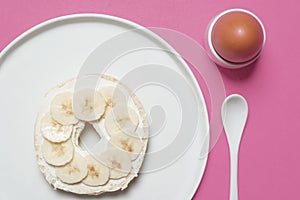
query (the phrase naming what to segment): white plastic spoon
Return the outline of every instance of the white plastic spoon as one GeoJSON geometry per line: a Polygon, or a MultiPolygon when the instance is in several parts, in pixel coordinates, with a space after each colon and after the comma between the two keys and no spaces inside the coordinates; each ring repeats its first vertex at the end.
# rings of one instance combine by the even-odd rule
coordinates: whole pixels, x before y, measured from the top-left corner
{"type": "Polygon", "coordinates": [[[229,146],[230,154],[230,164],[231,168],[230,175],[230,200],[238,200],[238,154],[240,142],[245,125],[247,119],[248,113],[248,106],[246,100],[242,96],[237,94],[234,94],[227,97],[224,101],[222,107],[222,119],[224,128],[227,138],[229,146]]]}

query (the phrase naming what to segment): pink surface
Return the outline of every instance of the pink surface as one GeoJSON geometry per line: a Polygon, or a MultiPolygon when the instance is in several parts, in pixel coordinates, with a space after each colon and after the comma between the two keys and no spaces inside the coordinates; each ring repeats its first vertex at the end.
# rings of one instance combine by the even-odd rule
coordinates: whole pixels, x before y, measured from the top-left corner
{"type": "MultiPolygon", "coordinates": [[[[265,50],[254,68],[236,71],[221,70],[226,88],[227,94],[239,93],[245,96],[249,104],[249,118],[240,149],[240,168],[239,179],[241,200],[296,200],[300,199],[299,187],[300,183],[300,136],[299,132],[300,126],[300,83],[300,66],[299,55],[300,33],[299,22],[300,4],[298,0],[281,1],[259,0],[224,0],[220,1],[204,0],[175,0],[154,0],[150,1],[132,0],[124,0],[120,1],[112,0],[32,0],[28,1],[10,0],[0,0],[0,49],[2,49],[17,36],[29,28],[45,20],[66,14],[88,12],[103,13],[125,18],[146,26],[162,27],[174,29],[183,32],[203,44],[204,31],[210,19],[219,12],[227,8],[238,7],[248,9],[258,15],[262,20],[267,31],[267,41],[265,50]]],[[[225,135],[223,134],[210,155],[203,181],[199,187],[194,199],[215,200],[225,200],[229,198],[229,156],[225,135]]]]}

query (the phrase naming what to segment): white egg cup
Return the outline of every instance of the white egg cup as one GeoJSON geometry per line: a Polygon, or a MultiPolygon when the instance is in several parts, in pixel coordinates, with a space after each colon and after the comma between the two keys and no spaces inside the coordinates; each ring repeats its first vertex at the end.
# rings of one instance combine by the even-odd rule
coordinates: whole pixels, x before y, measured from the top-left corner
{"type": "Polygon", "coordinates": [[[206,32],[205,41],[205,47],[209,56],[216,64],[225,68],[234,69],[238,69],[247,66],[257,60],[264,48],[266,40],[266,32],[264,27],[261,21],[256,15],[249,11],[244,9],[237,8],[233,8],[233,9],[226,10],[222,12],[218,15],[210,22],[206,32]],[[226,14],[231,12],[235,12],[236,11],[243,12],[249,14],[255,18],[259,23],[262,29],[263,33],[263,43],[261,48],[257,55],[253,58],[248,61],[239,63],[230,62],[222,58],[216,51],[213,46],[212,39],[212,31],[214,26],[219,19],[221,17],[226,14]]]}

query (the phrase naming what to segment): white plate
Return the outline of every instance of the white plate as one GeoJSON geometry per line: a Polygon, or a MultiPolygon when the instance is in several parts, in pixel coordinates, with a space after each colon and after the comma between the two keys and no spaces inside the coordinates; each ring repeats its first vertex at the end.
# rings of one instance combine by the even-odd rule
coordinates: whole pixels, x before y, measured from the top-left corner
{"type": "MultiPolygon", "coordinates": [[[[45,92],[60,82],[76,76],[85,60],[96,47],[113,36],[134,28],[143,28],[132,22],[111,16],[94,14],[77,14],[53,19],[36,26],[20,36],[4,49],[0,55],[0,89],[2,96],[0,105],[1,137],[0,155],[1,159],[0,171],[1,183],[0,199],[18,199],[22,198],[31,199],[84,199],[88,197],[75,195],[59,191],[55,191],[48,185],[37,166],[33,145],[33,137],[34,123],[38,108],[45,92]]],[[[135,66],[146,64],[150,64],[154,61],[169,67],[186,78],[192,86],[193,90],[199,95],[197,101],[201,109],[199,114],[200,124],[197,136],[191,145],[180,158],[170,165],[154,172],[142,174],[133,182],[127,190],[113,194],[102,195],[103,199],[170,199],[174,200],[191,199],[201,181],[206,164],[207,158],[199,159],[200,152],[202,145],[202,140],[208,129],[208,117],[203,96],[195,78],[185,62],[181,59],[175,58],[162,51],[155,51],[151,50],[139,51],[129,55],[115,62],[108,73],[120,78],[135,66]],[[122,64],[122,68],[113,67],[122,64]]],[[[160,101],[166,105],[166,115],[171,116],[166,123],[163,133],[151,138],[149,150],[165,146],[175,137],[171,130],[176,130],[176,115],[180,112],[176,106],[176,101],[169,94],[158,87],[153,86],[152,88],[145,87],[144,91],[137,91],[138,96],[144,105],[147,113],[155,101],[160,101]],[[148,95],[158,97],[150,99],[148,95]]],[[[158,36],[148,32],[146,37],[136,37],[141,41],[164,44],[163,40],[152,40],[158,36]]],[[[89,197],[93,199],[97,199],[100,197],[89,197]]]]}

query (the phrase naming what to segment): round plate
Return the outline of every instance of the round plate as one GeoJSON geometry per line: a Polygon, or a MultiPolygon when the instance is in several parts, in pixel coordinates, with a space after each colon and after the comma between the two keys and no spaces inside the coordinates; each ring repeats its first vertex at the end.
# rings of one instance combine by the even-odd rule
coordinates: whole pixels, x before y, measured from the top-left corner
{"type": "MultiPolygon", "coordinates": [[[[90,54],[98,46],[111,38],[131,29],[142,27],[132,22],[112,16],[93,14],[76,14],[52,19],[34,27],[24,33],[7,46],[0,54],[0,89],[2,96],[0,107],[1,111],[0,118],[1,123],[2,141],[0,153],[1,161],[0,172],[2,180],[0,184],[1,189],[0,199],[18,199],[26,197],[32,199],[86,199],[86,196],[80,196],[60,191],[54,191],[47,183],[38,168],[33,147],[34,123],[42,98],[46,91],[63,81],[76,76],[90,54]]],[[[198,97],[197,102],[200,108],[199,118],[200,122],[197,134],[193,141],[180,158],[168,165],[148,173],[143,173],[129,185],[129,188],[124,191],[101,195],[105,199],[180,199],[191,199],[201,181],[206,164],[207,157],[200,159],[200,152],[203,146],[208,146],[201,141],[208,130],[208,116],[203,96],[195,78],[186,63],[181,59],[175,58],[166,52],[150,49],[142,51],[137,51],[121,58],[112,64],[107,73],[120,79],[135,66],[150,65],[154,63],[165,66],[179,74],[187,80],[198,97]]],[[[176,117],[180,111],[170,91],[166,91],[158,85],[151,85],[135,92],[149,114],[155,102],[165,105],[164,111],[167,119],[162,130],[157,131],[150,140],[148,151],[164,147],[172,142],[176,136],[175,132],[180,119],[176,117]]],[[[148,32],[146,36],[136,35],[137,41],[156,43],[158,47],[165,42],[161,39],[157,40],[157,35],[148,32]]],[[[145,157],[145,169],[150,164],[145,157]]],[[[100,197],[89,197],[94,200],[100,197]]]]}

